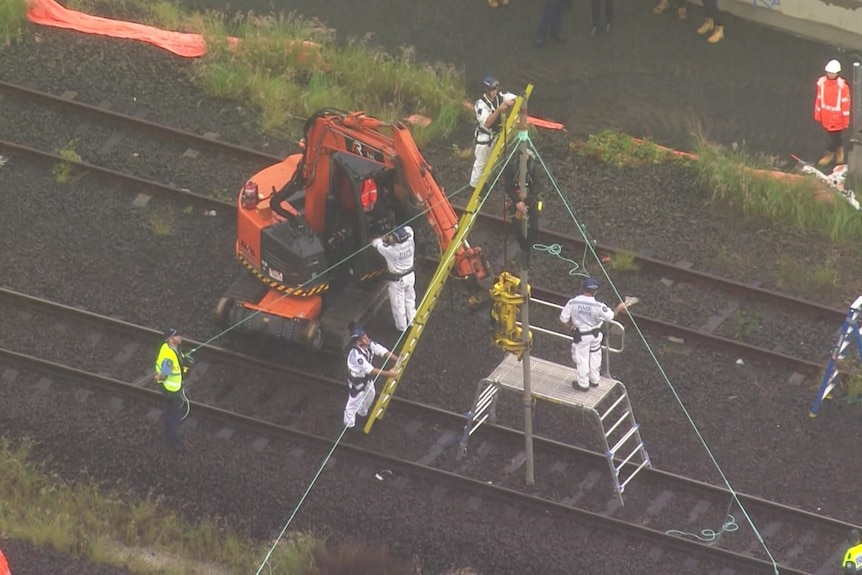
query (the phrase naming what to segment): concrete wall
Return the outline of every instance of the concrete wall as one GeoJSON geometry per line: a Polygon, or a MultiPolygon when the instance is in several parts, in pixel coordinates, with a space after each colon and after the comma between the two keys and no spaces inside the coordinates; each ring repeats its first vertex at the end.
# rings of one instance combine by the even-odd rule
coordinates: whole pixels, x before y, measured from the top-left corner
{"type": "MultiPolygon", "coordinates": [[[[862,50],[862,0],[719,0],[720,9],[742,18],[787,31],[794,34],[852,50],[862,50]]],[[[698,0],[693,3],[702,4],[698,0]]]]}

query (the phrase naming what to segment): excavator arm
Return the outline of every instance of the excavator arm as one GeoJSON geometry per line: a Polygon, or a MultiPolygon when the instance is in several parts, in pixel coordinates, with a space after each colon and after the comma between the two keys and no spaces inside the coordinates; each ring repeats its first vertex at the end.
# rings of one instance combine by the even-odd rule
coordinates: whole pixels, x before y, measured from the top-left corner
{"type": "MultiPolygon", "coordinates": [[[[399,122],[392,125],[394,150],[399,162],[402,175],[408,188],[413,195],[413,202],[426,213],[427,218],[438,239],[441,254],[445,252],[455,237],[458,229],[459,220],[443,190],[438,185],[432,174],[431,167],[420,153],[408,128],[399,122]]],[[[483,261],[481,248],[472,248],[465,240],[462,246],[457,249],[452,270],[459,278],[473,277],[477,280],[484,280],[489,274],[483,261]]]]}

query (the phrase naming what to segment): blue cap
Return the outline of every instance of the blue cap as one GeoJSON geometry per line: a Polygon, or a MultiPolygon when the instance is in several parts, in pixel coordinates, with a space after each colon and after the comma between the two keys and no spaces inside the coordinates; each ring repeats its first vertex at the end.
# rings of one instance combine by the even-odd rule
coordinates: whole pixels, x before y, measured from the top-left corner
{"type": "Polygon", "coordinates": [[[585,291],[595,291],[599,289],[599,282],[594,278],[590,277],[590,278],[585,279],[583,283],[583,287],[585,291]]]}
{"type": "Polygon", "coordinates": [[[350,340],[358,339],[366,335],[365,331],[362,327],[358,326],[354,326],[350,332],[350,340]]]}
{"type": "Polygon", "coordinates": [[[486,90],[494,89],[499,87],[499,81],[492,76],[486,76],[483,80],[483,85],[486,90]]]}
{"type": "Polygon", "coordinates": [[[392,232],[392,234],[396,243],[403,243],[409,239],[409,235],[407,231],[403,227],[399,227],[392,232]]]}

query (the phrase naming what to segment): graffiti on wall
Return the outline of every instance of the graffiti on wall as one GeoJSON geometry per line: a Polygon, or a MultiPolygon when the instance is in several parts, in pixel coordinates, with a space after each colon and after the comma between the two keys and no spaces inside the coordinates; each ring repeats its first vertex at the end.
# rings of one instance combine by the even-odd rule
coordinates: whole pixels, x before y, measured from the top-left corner
{"type": "Polygon", "coordinates": [[[772,9],[779,7],[781,3],[780,0],[753,0],[753,6],[755,7],[760,6],[772,9]]]}

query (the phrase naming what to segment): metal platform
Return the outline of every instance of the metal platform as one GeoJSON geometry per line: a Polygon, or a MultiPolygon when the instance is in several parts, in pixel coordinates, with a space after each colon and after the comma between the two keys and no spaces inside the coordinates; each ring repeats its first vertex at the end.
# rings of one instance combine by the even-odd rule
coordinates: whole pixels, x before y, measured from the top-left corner
{"type": "MultiPolygon", "coordinates": [[[[575,389],[572,384],[577,378],[577,369],[531,356],[531,391],[536,398],[563,405],[584,409],[595,410],[597,405],[602,402],[618,382],[608,377],[601,377],[598,387],[591,387],[589,391],[575,389]]],[[[509,390],[523,392],[523,364],[513,354],[508,354],[505,358],[485,380],[492,381],[509,390]]]]}
{"type": "MultiPolygon", "coordinates": [[[[531,356],[530,361],[531,394],[534,399],[539,399],[580,410],[593,419],[601,436],[601,442],[611,471],[613,486],[623,505],[623,493],[627,485],[641,469],[652,466],[640,434],[639,425],[635,420],[625,386],[619,381],[607,376],[601,377],[599,385],[583,391],[572,387],[578,372],[573,368],[531,356]]],[[[467,422],[464,428],[460,446],[462,457],[466,452],[468,440],[485,422],[496,423],[496,408],[500,389],[504,389],[523,393],[524,367],[514,354],[509,353],[488,377],[479,382],[472,408],[467,414],[467,422]]]]}

